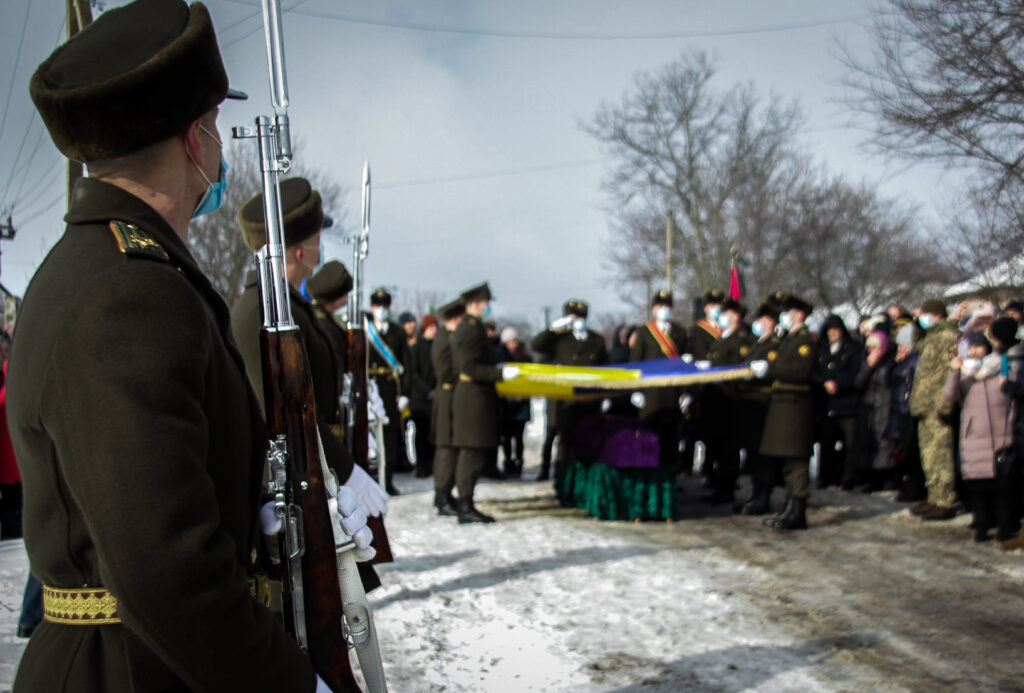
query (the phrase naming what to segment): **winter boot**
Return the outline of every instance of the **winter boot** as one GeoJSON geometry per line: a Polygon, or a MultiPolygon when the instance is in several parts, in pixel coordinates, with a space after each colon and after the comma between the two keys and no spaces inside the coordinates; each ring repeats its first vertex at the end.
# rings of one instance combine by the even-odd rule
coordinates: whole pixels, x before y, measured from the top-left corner
{"type": "Polygon", "coordinates": [[[760,515],[764,515],[770,512],[770,487],[763,486],[755,481],[753,486],[752,495],[749,501],[743,505],[740,511],[743,515],[753,516],[760,515]]]}
{"type": "Polygon", "coordinates": [[[434,503],[440,516],[457,516],[458,514],[454,499],[450,493],[446,493],[439,491],[435,491],[435,496],[434,503]]]}
{"type": "Polygon", "coordinates": [[[781,518],[772,526],[774,529],[787,531],[792,530],[807,530],[807,524],[805,511],[806,509],[806,498],[793,498],[791,502],[791,510],[789,514],[781,518]]]}
{"type": "Polygon", "coordinates": [[[476,509],[471,498],[459,498],[456,502],[458,520],[460,524],[473,523],[491,523],[495,521],[493,517],[482,513],[476,509]]]}
{"type": "Polygon", "coordinates": [[[932,505],[931,508],[921,515],[921,518],[926,521],[943,521],[952,519],[956,516],[956,512],[952,507],[937,505],[932,505]]]}
{"type": "Polygon", "coordinates": [[[768,527],[775,528],[777,524],[787,518],[793,510],[793,506],[794,500],[791,496],[787,496],[787,501],[784,509],[775,516],[764,520],[763,524],[768,527]]]}

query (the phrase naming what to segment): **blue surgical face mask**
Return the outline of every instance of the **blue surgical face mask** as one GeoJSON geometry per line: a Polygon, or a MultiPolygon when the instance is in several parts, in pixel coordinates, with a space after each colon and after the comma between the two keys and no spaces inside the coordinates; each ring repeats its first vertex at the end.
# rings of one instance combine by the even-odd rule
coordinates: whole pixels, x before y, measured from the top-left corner
{"type": "Polygon", "coordinates": [[[784,330],[788,331],[792,329],[795,323],[791,313],[787,311],[780,314],[779,320],[779,324],[784,330]]]}
{"type": "Polygon", "coordinates": [[[722,313],[720,313],[717,317],[716,321],[719,328],[723,330],[726,330],[732,327],[732,320],[730,315],[722,313]]]}
{"type": "Polygon", "coordinates": [[[934,317],[930,314],[923,314],[917,319],[922,329],[926,330],[930,329],[935,326],[935,321],[934,317]]]}
{"type": "Polygon", "coordinates": [[[586,331],[587,327],[587,323],[586,319],[582,318],[577,318],[572,321],[572,330],[575,332],[582,332],[586,331]]]}
{"type": "MultiPolygon", "coordinates": [[[[192,215],[193,219],[216,211],[221,207],[228,184],[227,179],[228,165],[222,150],[220,160],[220,166],[218,174],[218,180],[211,182],[202,169],[188,152],[189,157],[193,162],[208,185],[207,189],[192,215]]],[[[199,128],[217,142],[219,146],[223,149],[222,143],[200,123],[199,128]]]]}
{"type": "Polygon", "coordinates": [[[491,316],[492,311],[492,307],[490,303],[488,303],[482,315],[482,319],[486,319],[491,316]]]}
{"type": "Polygon", "coordinates": [[[717,305],[712,305],[707,312],[707,316],[709,320],[713,323],[717,323],[721,314],[721,307],[717,305]]]}
{"type": "Polygon", "coordinates": [[[765,323],[759,320],[754,322],[751,326],[751,330],[754,335],[758,338],[763,337],[766,333],[765,323]]]}
{"type": "Polygon", "coordinates": [[[671,308],[667,306],[657,306],[654,311],[654,316],[657,321],[666,322],[670,319],[671,315],[671,308]]]}
{"type": "Polygon", "coordinates": [[[390,316],[390,312],[388,308],[383,306],[376,306],[372,308],[372,313],[375,320],[382,323],[387,321],[390,316]]]}

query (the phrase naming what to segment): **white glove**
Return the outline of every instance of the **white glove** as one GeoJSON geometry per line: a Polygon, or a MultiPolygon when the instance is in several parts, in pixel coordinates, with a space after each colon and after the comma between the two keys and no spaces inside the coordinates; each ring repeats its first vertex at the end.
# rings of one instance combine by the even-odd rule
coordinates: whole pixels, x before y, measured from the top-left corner
{"type": "Polygon", "coordinates": [[[611,408],[611,399],[605,399],[601,401],[600,411],[603,413],[607,413],[611,408]]]}
{"type": "Polygon", "coordinates": [[[694,359],[693,355],[689,353],[686,353],[681,356],[681,360],[685,363],[689,364],[693,362],[695,360],[694,359]]]}
{"type": "Polygon", "coordinates": [[[503,380],[508,381],[513,380],[518,377],[520,371],[520,367],[507,365],[506,366],[502,366],[501,371],[503,380]]]}
{"type": "Polygon", "coordinates": [[[354,465],[351,475],[339,491],[339,507],[341,507],[340,495],[342,490],[349,489],[355,494],[359,505],[370,515],[375,517],[387,514],[387,502],[390,497],[369,475],[360,465],[354,465]]]}
{"type": "Polygon", "coordinates": [[[333,693],[326,683],[317,675],[317,685],[315,693],[333,693]]]}
{"type": "Polygon", "coordinates": [[[698,360],[694,364],[698,370],[706,370],[710,368],[712,364],[709,360],[698,360]]]}
{"type": "Polygon", "coordinates": [[[275,536],[281,531],[283,524],[282,520],[275,514],[275,501],[269,501],[262,506],[259,513],[263,531],[266,536],[275,536]]]}
{"type": "Polygon", "coordinates": [[[767,373],[769,363],[765,360],[755,360],[750,363],[749,367],[753,374],[758,378],[764,378],[767,373]]]}
{"type": "Polygon", "coordinates": [[[685,414],[689,409],[693,401],[693,397],[689,394],[683,394],[679,399],[679,405],[681,413],[685,414]]]}
{"type": "Polygon", "coordinates": [[[632,405],[641,410],[645,405],[646,401],[645,395],[641,392],[633,392],[630,398],[632,405]]]}
{"type": "Polygon", "coordinates": [[[373,414],[375,418],[386,425],[389,421],[384,405],[377,386],[373,380],[368,380],[368,412],[373,414]]]}
{"type": "Polygon", "coordinates": [[[338,491],[336,502],[336,509],[341,518],[340,525],[343,532],[352,539],[356,547],[353,555],[358,562],[371,560],[376,554],[376,550],[370,546],[373,538],[372,532],[366,525],[367,518],[364,510],[360,506],[355,493],[352,489],[346,486],[341,486],[338,491]]]}
{"type": "Polygon", "coordinates": [[[550,326],[549,330],[556,332],[571,327],[574,317],[571,315],[567,315],[553,321],[550,326]]]}
{"type": "Polygon", "coordinates": [[[398,397],[397,402],[398,411],[401,412],[405,411],[408,407],[409,403],[409,398],[403,395],[398,397]]]}

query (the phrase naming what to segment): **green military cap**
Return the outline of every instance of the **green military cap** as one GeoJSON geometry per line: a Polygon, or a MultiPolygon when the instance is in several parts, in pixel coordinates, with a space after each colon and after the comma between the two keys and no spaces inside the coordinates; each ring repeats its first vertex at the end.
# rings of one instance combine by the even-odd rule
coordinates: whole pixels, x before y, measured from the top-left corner
{"type": "Polygon", "coordinates": [[[185,4],[184,0],[140,0],[105,12],[91,25],[57,49],[36,70],[30,81],[30,94],[58,150],[72,161],[92,162],[121,157],[185,131],[191,123],[227,98],[245,98],[244,94],[230,89],[209,13],[202,3],[185,4]]]}
{"type": "Polygon", "coordinates": [[[437,312],[443,322],[459,317],[465,313],[465,306],[461,299],[457,299],[439,307],[437,312]]]}
{"type": "Polygon", "coordinates": [[[391,294],[383,288],[379,288],[370,295],[370,304],[373,306],[383,306],[390,307],[392,300],[391,294]]]}
{"type": "Polygon", "coordinates": [[[813,309],[813,305],[806,301],[805,301],[794,295],[790,294],[785,296],[781,306],[783,311],[794,310],[799,310],[807,314],[811,313],[813,309]]]}
{"type": "Polygon", "coordinates": [[[460,297],[464,303],[469,303],[474,301],[489,300],[493,299],[488,283],[485,282],[481,284],[470,288],[462,292],[460,297]]]}
{"type": "Polygon", "coordinates": [[[937,315],[943,317],[947,316],[947,311],[946,304],[940,299],[929,299],[922,304],[921,309],[921,313],[937,315]]]}
{"type": "Polygon", "coordinates": [[[747,312],[747,308],[741,303],[731,298],[727,297],[721,301],[721,307],[722,311],[734,311],[739,314],[740,318],[744,318],[747,312]]]}
{"type": "Polygon", "coordinates": [[[710,304],[721,304],[726,298],[724,292],[718,289],[711,289],[703,294],[703,302],[705,305],[710,304]]]}
{"type": "Polygon", "coordinates": [[[673,295],[671,291],[667,290],[661,290],[655,294],[651,302],[652,307],[659,305],[666,305],[670,307],[673,305],[673,295]]]}
{"type": "Polygon", "coordinates": [[[563,315],[573,315],[584,318],[588,317],[588,305],[583,301],[571,299],[563,305],[563,315]]]}
{"type": "Polygon", "coordinates": [[[353,279],[344,264],[336,260],[331,260],[323,265],[317,272],[308,279],[306,283],[308,291],[313,298],[326,303],[337,300],[350,292],[353,286],[353,279]]]}
{"type": "MultiPolygon", "coordinates": [[[[308,239],[324,227],[324,216],[321,197],[317,191],[313,190],[309,182],[302,178],[291,178],[280,182],[280,203],[284,227],[284,242],[286,247],[291,247],[308,239]]],[[[242,232],[244,241],[250,249],[257,250],[267,243],[264,216],[264,194],[260,193],[248,200],[238,211],[237,220],[242,232]]]]}

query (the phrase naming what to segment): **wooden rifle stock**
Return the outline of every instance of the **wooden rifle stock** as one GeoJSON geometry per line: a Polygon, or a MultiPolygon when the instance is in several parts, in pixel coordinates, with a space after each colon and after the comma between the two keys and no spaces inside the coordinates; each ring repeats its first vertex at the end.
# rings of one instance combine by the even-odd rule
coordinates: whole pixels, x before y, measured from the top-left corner
{"type": "MultiPolygon", "coordinates": [[[[356,464],[364,468],[373,479],[377,482],[379,469],[376,463],[371,463],[368,457],[368,440],[369,432],[368,413],[367,350],[365,330],[348,328],[348,365],[351,381],[349,405],[352,409],[352,427],[350,439],[350,449],[356,464]]],[[[373,541],[371,545],[376,549],[376,556],[372,559],[371,564],[389,563],[394,561],[392,552],[382,517],[368,517],[367,524],[373,532],[373,541]]]]}
{"type": "MultiPolygon", "coordinates": [[[[349,656],[349,646],[343,630],[343,608],[334,535],[328,502],[329,494],[322,472],[319,438],[312,382],[305,350],[298,328],[272,331],[263,328],[260,332],[266,417],[272,440],[284,438],[287,442],[285,501],[301,510],[301,598],[304,606],[306,641],[310,658],[316,671],[335,693],[358,693],[360,689],[354,677],[349,656]]],[[[290,632],[295,633],[291,574],[293,570],[286,549],[282,546],[284,618],[290,632]]],[[[282,538],[289,528],[286,522],[282,538]]]]}

